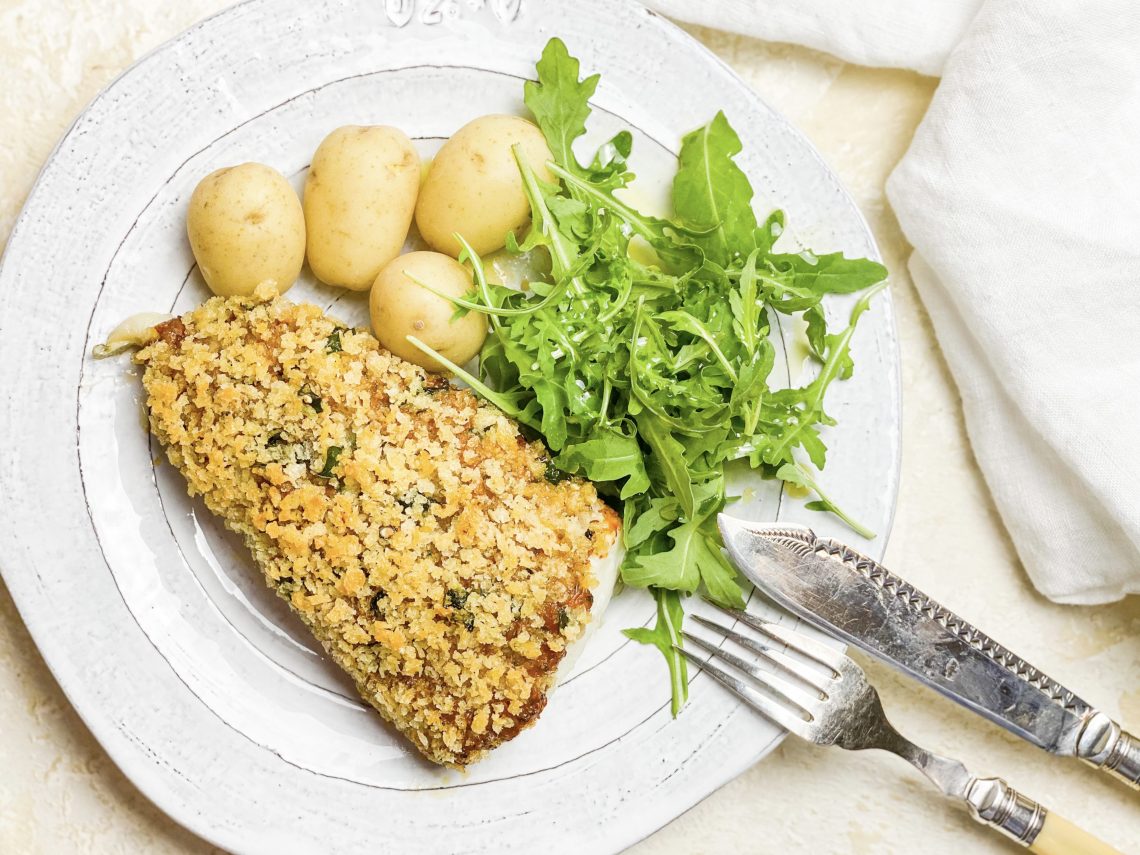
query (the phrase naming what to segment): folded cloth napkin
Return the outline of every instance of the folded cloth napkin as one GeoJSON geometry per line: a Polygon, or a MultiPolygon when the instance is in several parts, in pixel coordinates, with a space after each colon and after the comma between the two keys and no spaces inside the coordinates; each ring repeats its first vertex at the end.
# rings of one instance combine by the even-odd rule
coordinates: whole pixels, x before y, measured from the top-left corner
{"type": "Polygon", "coordinates": [[[910,148],[888,181],[888,196],[914,252],[909,266],[959,388],[974,451],[1021,558],[1037,589],[1058,602],[1094,604],[1140,592],[1140,4],[1133,0],[965,0],[918,4],[910,0],[809,0],[791,5],[777,0],[651,0],[652,7],[683,19],[819,48],[854,61],[941,73],[943,79],[910,148]]]}
{"type": "Polygon", "coordinates": [[[791,42],[827,52],[853,63],[876,66],[908,68],[930,75],[939,75],[950,52],[960,41],[983,0],[788,0],[643,0],[648,7],[676,19],[724,30],[739,32],[771,41],[791,42]]]}

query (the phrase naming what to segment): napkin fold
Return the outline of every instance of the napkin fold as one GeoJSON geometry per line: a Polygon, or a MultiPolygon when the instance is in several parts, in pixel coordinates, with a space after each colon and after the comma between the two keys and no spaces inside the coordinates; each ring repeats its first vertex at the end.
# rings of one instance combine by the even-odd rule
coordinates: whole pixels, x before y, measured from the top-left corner
{"type": "Polygon", "coordinates": [[[675,19],[773,41],[794,43],[820,50],[856,64],[912,69],[928,75],[938,75],[955,45],[961,40],[983,0],[790,0],[643,0],[648,7],[675,19]]]}
{"type": "Polygon", "coordinates": [[[861,3],[827,0],[788,4],[775,0],[721,0],[715,3],[654,0],[652,7],[681,19],[815,47],[853,61],[942,74],[941,83],[908,151],[888,181],[888,197],[914,250],[909,267],[958,386],[975,455],[1028,574],[1042,594],[1059,602],[1095,605],[1140,592],[1140,4],[1132,0],[996,0],[925,3],[889,0],[861,3]]]}

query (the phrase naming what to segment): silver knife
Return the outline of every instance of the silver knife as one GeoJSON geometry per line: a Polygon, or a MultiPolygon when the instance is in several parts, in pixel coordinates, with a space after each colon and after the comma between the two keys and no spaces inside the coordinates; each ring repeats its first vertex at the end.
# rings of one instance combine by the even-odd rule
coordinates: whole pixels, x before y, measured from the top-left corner
{"type": "Polygon", "coordinates": [[[876,562],[834,539],[817,537],[810,528],[792,524],[756,524],[720,514],[718,522],[729,556],[750,582],[780,606],[829,633],[855,645],[1051,753],[1079,758],[1140,790],[1140,742],[1102,712],[876,562]]]}

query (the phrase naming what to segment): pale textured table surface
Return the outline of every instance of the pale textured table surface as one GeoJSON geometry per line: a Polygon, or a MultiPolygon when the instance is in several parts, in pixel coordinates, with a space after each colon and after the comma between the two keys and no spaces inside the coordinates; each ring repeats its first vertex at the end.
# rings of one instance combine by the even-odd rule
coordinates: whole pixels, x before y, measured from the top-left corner
{"type": "MultiPolygon", "coordinates": [[[[932,95],[936,81],[907,73],[858,68],[810,51],[705,31],[693,33],[733,66],[759,93],[807,134],[849,187],[871,224],[891,270],[902,348],[904,386],[903,477],[898,513],[887,556],[888,564],[1135,729],[1140,727],[1140,598],[1101,608],[1057,607],[1030,588],[974,462],[964,429],[958,398],[906,271],[907,245],[883,196],[884,179],[902,154],[932,95]]],[[[962,813],[948,809],[915,774],[890,757],[819,750],[790,739],[773,755],[634,849],[635,853],[760,853],[1013,852],[1017,848],[992,839],[962,813]]],[[[0,853],[207,852],[212,848],[165,818],[124,778],[81,724],[39,656],[4,587],[0,590],[0,853]]],[[[202,17],[227,5],[225,0],[0,0],[0,234],[5,240],[41,164],[78,111],[127,64],[202,17]]],[[[1140,852],[1140,800],[1080,764],[1053,759],[871,663],[869,672],[896,724],[916,741],[959,757],[976,770],[996,773],[1128,852],[1140,852]]]]}

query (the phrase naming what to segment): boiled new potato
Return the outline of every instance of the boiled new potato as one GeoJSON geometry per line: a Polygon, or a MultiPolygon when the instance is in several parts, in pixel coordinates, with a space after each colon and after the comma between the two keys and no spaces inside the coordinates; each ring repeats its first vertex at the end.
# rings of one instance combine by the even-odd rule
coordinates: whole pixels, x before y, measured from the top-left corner
{"type": "Polygon", "coordinates": [[[217,170],[201,180],[191,196],[187,218],[187,231],[194,257],[209,288],[216,294],[224,296],[249,296],[262,281],[274,280],[280,293],[286,291],[299,275],[304,259],[306,237],[305,222],[300,201],[285,177],[269,166],[251,162],[217,170]]]}
{"type": "Polygon", "coordinates": [[[435,252],[419,251],[400,256],[386,265],[377,277],[370,293],[370,315],[373,332],[384,347],[396,355],[432,371],[442,371],[446,368],[407,340],[407,336],[414,336],[455,364],[463,365],[477,354],[487,336],[487,322],[484,315],[473,311],[455,320],[455,304],[423,287],[421,283],[448,297],[462,297],[472,291],[472,277],[469,271],[450,256],[435,252]]]}
{"type": "Polygon", "coordinates": [[[385,126],[347,126],[336,129],[323,140],[314,155],[304,189],[303,206],[308,235],[308,260],[315,277],[328,284],[358,290],[368,290],[383,267],[400,253],[410,228],[420,183],[420,160],[409,138],[397,129],[385,126]]]}
{"type": "Polygon", "coordinates": [[[538,177],[547,182],[556,180],[545,165],[553,158],[541,132],[533,123],[516,116],[489,115],[474,120],[459,130],[442,146],[431,165],[421,190],[415,212],[416,222],[421,235],[433,249],[458,257],[462,247],[453,235],[458,232],[480,256],[505,246],[507,233],[519,230],[529,219],[530,211],[518,165],[511,149],[517,144],[523,157],[538,177]]]}

